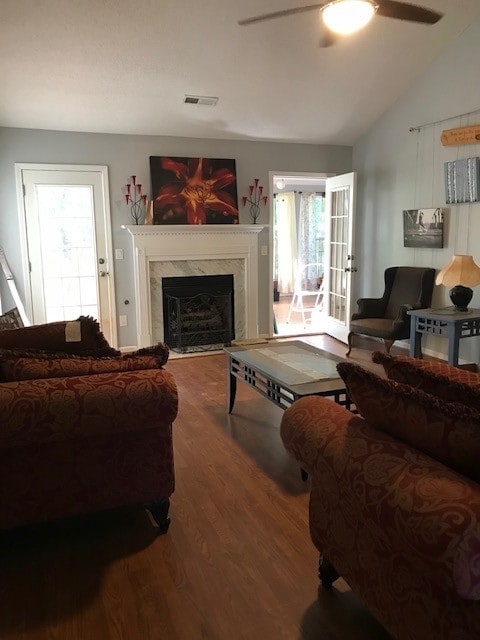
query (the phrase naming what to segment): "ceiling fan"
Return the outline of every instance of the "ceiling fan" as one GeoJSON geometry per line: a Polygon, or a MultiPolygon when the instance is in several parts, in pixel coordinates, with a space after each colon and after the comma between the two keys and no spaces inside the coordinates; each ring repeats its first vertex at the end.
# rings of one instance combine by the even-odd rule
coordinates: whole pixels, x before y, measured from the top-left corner
{"type": "Polygon", "coordinates": [[[385,17],[425,24],[434,24],[442,18],[443,14],[423,7],[396,0],[334,0],[330,2],[312,4],[260,15],[238,21],[239,25],[244,26],[277,18],[289,16],[319,9],[323,22],[323,31],[320,46],[327,47],[335,43],[338,35],[348,35],[366,26],[375,14],[385,17]]]}

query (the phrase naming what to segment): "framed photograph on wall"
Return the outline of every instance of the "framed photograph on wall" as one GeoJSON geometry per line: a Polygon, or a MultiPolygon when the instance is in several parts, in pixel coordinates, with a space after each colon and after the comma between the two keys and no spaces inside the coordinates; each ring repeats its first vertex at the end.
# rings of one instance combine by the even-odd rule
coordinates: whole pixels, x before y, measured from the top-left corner
{"type": "Polygon", "coordinates": [[[404,247],[425,248],[443,248],[444,244],[444,230],[445,210],[440,208],[434,208],[430,209],[403,210],[404,247]]]}
{"type": "Polygon", "coordinates": [[[473,157],[447,162],[445,164],[445,195],[447,204],[454,204],[476,202],[480,201],[480,157],[473,157]]]}
{"type": "Polygon", "coordinates": [[[158,225],[185,224],[238,224],[239,220],[235,159],[220,159],[156,156],[150,156],[153,208],[153,223],[158,225]]]}

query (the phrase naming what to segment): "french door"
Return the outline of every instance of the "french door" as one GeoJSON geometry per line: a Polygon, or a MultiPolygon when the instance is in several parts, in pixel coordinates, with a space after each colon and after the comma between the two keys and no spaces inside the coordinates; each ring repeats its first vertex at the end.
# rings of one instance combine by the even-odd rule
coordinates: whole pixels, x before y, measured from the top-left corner
{"type": "Polygon", "coordinates": [[[117,340],[110,217],[108,191],[108,176],[107,167],[50,165],[36,165],[16,164],[17,182],[21,198],[21,226],[24,232],[24,249],[27,278],[26,289],[29,293],[30,315],[34,324],[75,319],[80,315],[90,315],[98,320],[106,338],[112,346],[116,346],[117,340]]]}
{"type": "Polygon", "coordinates": [[[354,231],[356,192],[356,173],[350,173],[326,179],[326,257],[325,264],[323,309],[324,315],[324,332],[347,344],[352,305],[352,278],[356,270],[354,263],[355,252],[354,245],[354,231]]]}

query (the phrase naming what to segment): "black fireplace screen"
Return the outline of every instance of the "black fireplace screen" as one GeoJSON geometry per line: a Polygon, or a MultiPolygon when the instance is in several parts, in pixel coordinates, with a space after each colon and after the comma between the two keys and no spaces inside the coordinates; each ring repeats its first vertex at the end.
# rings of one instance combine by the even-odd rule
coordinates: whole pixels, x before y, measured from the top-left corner
{"type": "Polygon", "coordinates": [[[217,275],[213,276],[191,276],[162,278],[164,333],[164,341],[173,350],[182,353],[196,351],[205,351],[217,349],[230,344],[235,337],[234,328],[234,314],[233,275],[217,275]]]}

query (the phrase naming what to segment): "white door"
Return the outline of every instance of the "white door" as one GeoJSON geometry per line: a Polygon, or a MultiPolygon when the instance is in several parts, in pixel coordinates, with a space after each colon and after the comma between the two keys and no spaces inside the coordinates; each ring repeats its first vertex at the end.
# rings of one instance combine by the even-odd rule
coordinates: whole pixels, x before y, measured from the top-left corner
{"type": "Polygon", "coordinates": [[[27,165],[17,164],[17,178],[23,197],[22,226],[24,230],[26,267],[29,274],[27,284],[30,291],[30,301],[32,323],[37,324],[62,320],[72,320],[81,315],[92,316],[98,320],[106,338],[112,346],[116,346],[117,341],[110,217],[108,194],[108,176],[106,167],[59,166],[47,165],[27,165]]]}
{"type": "Polygon", "coordinates": [[[356,195],[356,173],[350,173],[326,179],[326,247],[323,309],[325,332],[343,342],[347,344],[352,305],[352,276],[356,269],[354,265],[354,226],[356,195]]]}

